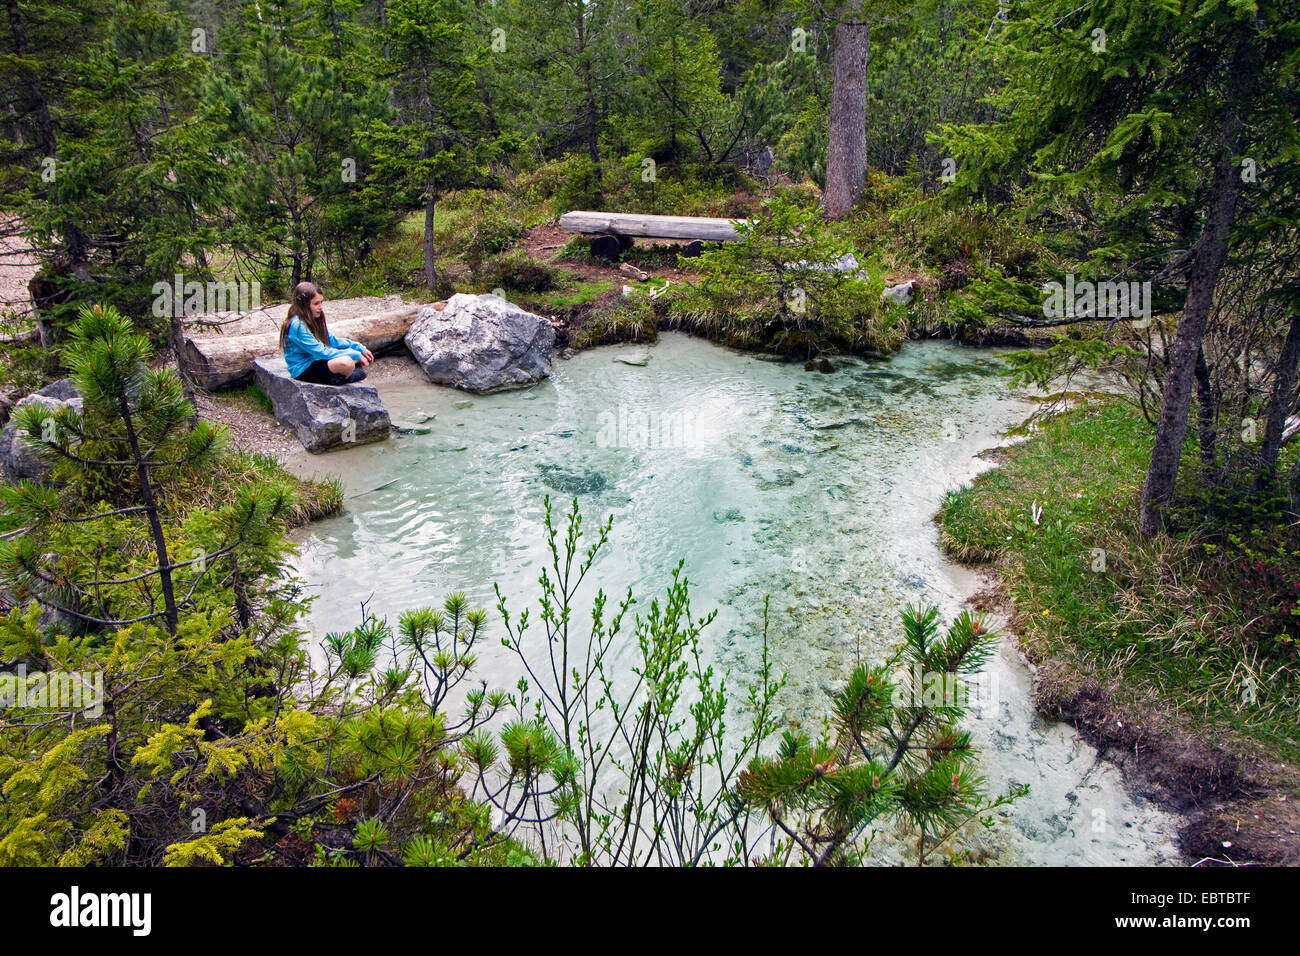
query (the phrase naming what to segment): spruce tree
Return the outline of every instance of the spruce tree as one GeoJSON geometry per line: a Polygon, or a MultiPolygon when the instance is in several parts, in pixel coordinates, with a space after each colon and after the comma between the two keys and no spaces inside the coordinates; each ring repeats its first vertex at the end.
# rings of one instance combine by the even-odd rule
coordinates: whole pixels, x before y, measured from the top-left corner
{"type": "MultiPolygon", "coordinates": [[[[1296,208],[1295,52],[1300,35],[1295,2],[1141,3],[1123,0],[1081,7],[1064,2],[1015,9],[997,37],[1009,82],[992,100],[1002,115],[995,123],[952,128],[946,137],[949,153],[962,159],[956,185],[1003,197],[1007,186],[1028,186],[1032,212],[1066,216],[1084,224],[1075,253],[1082,277],[1151,282],[1157,311],[1179,316],[1170,336],[1160,323],[1147,343],[1159,371],[1159,416],[1139,513],[1139,529],[1148,537],[1160,530],[1172,499],[1193,401],[1202,407],[1202,453],[1210,453],[1222,379],[1207,346],[1228,317],[1249,311],[1249,296],[1228,296],[1225,279],[1238,269],[1259,270],[1259,261],[1286,262],[1296,208]]],[[[1283,359],[1285,327],[1264,333],[1271,353],[1283,359]]],[[[1071,321],[1114,323],[1116,317],[1092,314],[1071,321]]],[[[1219,366],[1228,375],[1244,355],[1231,354],[1219,366]]],[[[1295,373],[1282,368],[1281,391],[1289,391],[1295,373]]],[[[1238,430],[1249,403],[1230,410],[1238,430]]]]}
{"type": "Polygon", "coordinates": [[[399,113],[394,121],[376,120],[361,138],[374,155],[374,174],[365,189],[377,198],[396,194],[399,205],[423,207],[423,279],[431,294],[437,286],[434,222],[438,200],[446,190],[485,182],[490,161],[499,153],[500,141],[493,129],[491,115],[481,95],[479,77],[490,68],[489,35],[485,25],[477,22],[470,6],[460,0],[396,0],[388,6],[382,36],[389,64],[384,77],[393,89],[399,113]]]}

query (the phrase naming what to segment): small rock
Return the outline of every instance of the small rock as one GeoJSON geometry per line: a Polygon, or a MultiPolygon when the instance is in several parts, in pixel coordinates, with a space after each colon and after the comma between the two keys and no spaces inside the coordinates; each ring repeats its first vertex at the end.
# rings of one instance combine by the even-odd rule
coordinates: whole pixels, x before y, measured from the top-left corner
{"type": "MultiPolygon", "coordinates": [[[[22,480],[43,481],[49,476],[50,466],[32,453],[23,437],[19,435],[15,423],[11,420],[0,432],[0,470],[6,480],[12,483],[22,480]]],[[[13,411],[35,403],[45,405],[52,415],[64,408],[71,408],[77,413],[82,412],[82,401],[70,378],[64,378],[25,397],[15,404],[13,411]]]]}
{"type": "Polygon", "coordinates": [[[906,304],[910,302],[912,297],[912,293],[917,280],[909,280],[909,281],[886,288],[882,294],[882,298],[898,304],[906,304]]]}
{"type": "Polygon", "coordinates": [[[458,409],[465,409],[473,406],[473,402],[469,400],[459,400],[454,403],[454,407],[458,409]]]}
{"type": "Polygon", "coordinates": [[[630,353],[622,353],[615,356],[614,361],[633,366],[646,366],[648,362],[649,356],[648,352],[632,352],[630,353]]]}
{"type": "Polygon", "coordinates": [[[640,281],[646,281],[651,277],[649,273],[638,268],[629,263],[622,263],[619,268],[619,272],[640,281]]]}

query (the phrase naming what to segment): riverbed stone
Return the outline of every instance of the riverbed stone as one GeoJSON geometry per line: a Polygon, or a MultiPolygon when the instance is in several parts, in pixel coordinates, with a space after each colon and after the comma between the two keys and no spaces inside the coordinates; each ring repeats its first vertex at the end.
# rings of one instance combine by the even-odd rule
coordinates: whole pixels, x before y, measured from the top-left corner
{"type": "Polygon", "coordinates": [[[299,381],[290,377],[282,354],[259,357],[253,364],[256,383],[270,398],[276,420],[290,429],[309,452],[315,453],[387,439],[390,432],[390,418],[374,387],[358,384],[331,386],[299,381]]]}
{"type": "MultiPolygon", "coordinates": [[[[50,474],[50,466],[35,455],[18,431],[16,424],[11,418],[0,433],[0,468],[6,481],[13,483],[24,480],[45,481],[50,474]]],[[[21,399],[14,407],[13,412],[33,404],[42,404],[53,414],[64,408],[71,408],[79,414],[82,410],[82,400],[70,378],[64,378],[21,399]]]]}
{"type": "Polygon", "coordinates": [[[543,464],[538,466],[544,483],[552,489],[567,495],[598,494],[607,488],[607,479],[598,472],[569,470],[555,464],[543,464]]]}
{"type": "Polygon", "coordinates": [[[550,322],[492,294],[475,295],[459,293],[450,298],[442,311],[424,308],[413,323],[405,338],[407,346],[431,382],[480,393],[533,384],[549,376],[551,371],[550,358],[555,342],[555,332],[550,322]]]}

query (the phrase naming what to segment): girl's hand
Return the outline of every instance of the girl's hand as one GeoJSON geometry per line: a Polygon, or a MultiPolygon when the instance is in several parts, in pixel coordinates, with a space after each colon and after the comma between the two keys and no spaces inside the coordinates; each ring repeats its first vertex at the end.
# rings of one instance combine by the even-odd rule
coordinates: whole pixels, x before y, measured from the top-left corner
{"type": "Polygon", "coordinates": [[[366,360],[367,364],[373,363],[375,360],[373,353],[369,349],[365,349],[363,353],[364,357],[366,360]]]}

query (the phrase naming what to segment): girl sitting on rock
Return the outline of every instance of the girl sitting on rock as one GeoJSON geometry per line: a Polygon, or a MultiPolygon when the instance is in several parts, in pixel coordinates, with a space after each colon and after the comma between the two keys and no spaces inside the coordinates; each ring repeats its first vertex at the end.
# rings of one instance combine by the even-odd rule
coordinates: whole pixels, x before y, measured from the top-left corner
{"type": "Polygon", "coordinates": [[[323,311],[324,296],[314,283],[304,281],[294,286],[292,303],[280,331],[280,344],[291,378],[312,383],[337,386],[362,381],[366,376],[364,368],[374,361],[373,353],[358,342],[337,337],[329,333],[323,311]]]}

